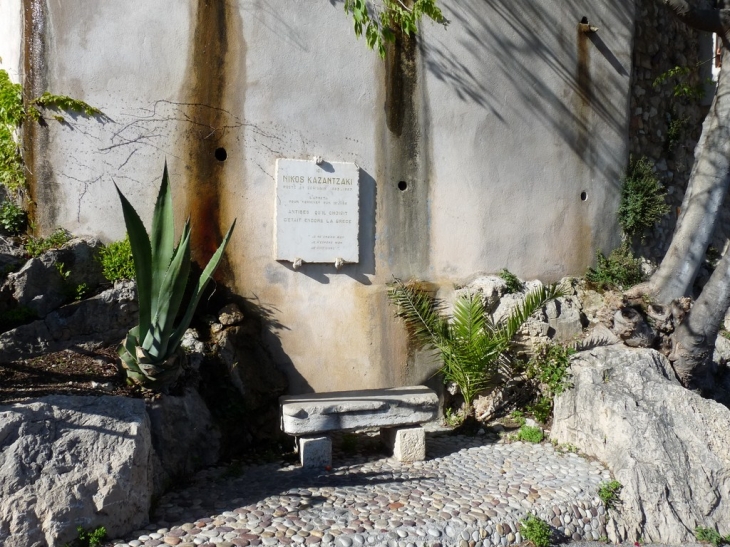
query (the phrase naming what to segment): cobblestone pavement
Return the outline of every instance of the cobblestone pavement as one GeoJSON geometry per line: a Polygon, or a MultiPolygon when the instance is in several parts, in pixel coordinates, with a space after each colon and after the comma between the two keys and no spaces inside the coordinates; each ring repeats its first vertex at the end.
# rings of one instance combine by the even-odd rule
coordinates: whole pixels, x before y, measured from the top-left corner
{"type": "Polygon", "coordinates": [[[524,541],[516,524],[530,512],[551,523],[558,539],[597,540],[605,535],[606,512],[596,493],[600,482],[610,480],[610,474],[600,463],[557,450],[549,444],[505,443],[490,435],[473,437],[429,434],[427,441],[427,461],[405,464],[355,445],[374,442],[373,436],[341,436],[333,467],[314,472],[301,470],[298,465],[264,464],[211,469],[196,474],[186,487],[164,495],[155,509],[153,524],[133,534],[134,539],[114,541],[121,547],[157,546],[202,547],[313,545],[341,547],[381,546],[398,547],[452,546],[465,547],[506,546],[524,541]]]}

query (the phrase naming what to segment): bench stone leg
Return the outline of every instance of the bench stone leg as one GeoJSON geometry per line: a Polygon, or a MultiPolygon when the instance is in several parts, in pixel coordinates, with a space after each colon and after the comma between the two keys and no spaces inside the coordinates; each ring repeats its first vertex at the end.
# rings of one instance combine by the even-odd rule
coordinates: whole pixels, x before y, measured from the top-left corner
{"type": "Polygon", "coordinates": [[[321,470],[332,463],[332,444],[331,439],[327,436],[309,436],[298,438],[298,446],[300,457],[300,461],[303,468],[317,469],[321,470]]]}
{"type": "Polygon", "coordinates": [[[405,462],[423,461],[426,457],[425,430],[421,427],[394,428],[381,428],[381,438],[388,448],[392,451],[393,455],[398,461],[405,462]]]}

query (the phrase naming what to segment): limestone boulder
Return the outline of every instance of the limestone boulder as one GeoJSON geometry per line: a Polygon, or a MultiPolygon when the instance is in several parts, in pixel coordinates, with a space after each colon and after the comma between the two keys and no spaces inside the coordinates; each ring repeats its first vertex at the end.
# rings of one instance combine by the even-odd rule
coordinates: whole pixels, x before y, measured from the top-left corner
{"type": "Polygon", "coordinates": [[[553,332],[553,338],[558,341],[563,342],[569,342],[574,341],[582,337],[583,328],[589,324],[586,318],[582,313],[579,299],[575,296],[566,296],[554,300],[547,303],[545,307],[545,314],[547,317],[547,321],[553,332]]]}
{"type": "Polygon", "coordinates": [[[72,347],[93,347],[120,342],[137,322],[138,314],[135,283],[130,281],[117,282],[115,286],[91,298],[64,306],[48,314],[45,318],[0,334],[0,361],[8,362],[16,359],[33,357],[48,352],[60,351],[72,347]]]}
{"type": "Polygon", "coordinates": [[[65,303],[72,301],[75,295],[75,288],[84,283],[90,288],[94,288],[105,281],[100,263],[97,259],[98,252],[102,245],[100,240],[75,238],[65,244],[62,248],[47,251],[39,257],[30,259],[18,272],[9,274],[5,284],[18,306],[23,306],[31,309],[41,318],[65,303]]]}
{"type": "Polygon", "coordinates": [[[172,484],[176,478],[189,475],[202,467],[214,465],[218,461],[220,450],[220,433],[214,423],[210,411],[196,390],[189,388],[180,396],[163,395],[147,403],[147,412],[150,420],[154,453],[153,491],[159,495],[172,484]]]}
{"type": "Polygon", "coordinates": [[[552,434],[557,442],[575,445],[583,452],[604,462],[623,486],[620,511],[616,513],[616,525],[609,530],[609,538],[616,541],[628,539],[677,544],[692,542],[696,526],[715,528],[723,535],[730,533],[730,409],[713,401],[705,399],[681,386],[666,358],[652,349],[634,349],[616,345],[578,353],[573,358],[571,367],[574,387],[556,398],[552,434]]]}
{"type": "Polygon", "coordinates": [[[7,547],[59,547],[75,539],[77,525],[88,529],[104,526],[111,537],[118,537],[145,524],[151,501],[151,468],[152,447],[149,424],[143,400],[105,396],[101,397],[50,396],[31,402],[0,407],[0,545],[7,547]]]}
{"type": "Polygon", "coordinates": [[[503,279],[497,276],[480,276],[470,282],[465,286],[456,291],[455,296],[470,294],[478,294],[481,296],[483,305],[488,313],[492,313],[498,306],[503,295],[507,294],[507,284],[503,279]]]}
{"type": "Polygon", "coordinates": [[[278,422],[278,398],[285,393],[288,387],[287,378],[276,366],[268,353],[249,327],[234,326],[225,329],[217,334],[214,351],[227,370],[232,384],[241,396],[249,417],[245,426],[251,439],[267,440],[279,437],[278,422]]]}

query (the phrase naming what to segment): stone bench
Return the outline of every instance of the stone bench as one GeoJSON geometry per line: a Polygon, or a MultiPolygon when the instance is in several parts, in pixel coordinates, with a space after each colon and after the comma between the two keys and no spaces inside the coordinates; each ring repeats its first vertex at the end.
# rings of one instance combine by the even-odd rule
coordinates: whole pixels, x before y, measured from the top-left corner
{"type": "Polygon", "coordinates": [[[425,433],[420,424],[433,420],[438,413],[438,398],[434,391],[424,386],[411,386],[398,388],[334,392],[280,397],[281,428],[285,433],[298,437],[298,446],[302,467],[321,468],[331,465],[331,439],[325,434],[331,431],[350,430],[377,427],[381,428],[381,438],[393,451],[394,457],[400,461],[419,461],[425,459],[425,433]]]}

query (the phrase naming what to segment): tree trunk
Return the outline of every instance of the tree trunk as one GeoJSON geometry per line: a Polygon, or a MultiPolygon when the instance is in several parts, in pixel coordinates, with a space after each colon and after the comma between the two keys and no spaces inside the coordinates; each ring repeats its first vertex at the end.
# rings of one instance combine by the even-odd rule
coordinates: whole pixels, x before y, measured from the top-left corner
{"type": "Polygon", "coordinates": [[[690,294],[692,286],[713,234],[730,182],[730,69],[730,54],[725,47],[723,54],[723,64],[725,69],[721,70],[715,97],[703,125],[702,134],[695,153],[696,157],[676,228],[669,248],[661,264],[649,282],[649,291],[658,303],[666,306],[673,300],[690,294]]]}
{"type": "MultiPolygon", "coordinates": [[[[701,137],[695,152],[695,161],[672,242],[659,268],[652,277],[644,291],[652,295],[659,304],[667,305],[676,299],[689,294],[715,228],[730,182],[730,55],[729,51],[730,13],[726,8],[727,0],[719,0],[713,4],[699,1],[691,3],[687,0],[663,0],[676,17],[695,29],[717,33],[724,42],[723,68],[720,72],[716,94],[704,123],[701,137]]],[[[689,388],[717,392],[721,385],[715,385],[715,366],[711,359],[719,329],[730,303],[730,250],[726,252],[693,307],[673,334],[672,363],[681,382],[689,388]]]]}
{"type": "Polygon", "coordinates": [[[730,303],[730,253],[726,252],[718,264],[698,299],[673,335],[673,347],[670,359],[681,382],[688,388],[712,392],[715,382],[715,367],[712,361],[712,356],[719,329],[730,303]]]}

